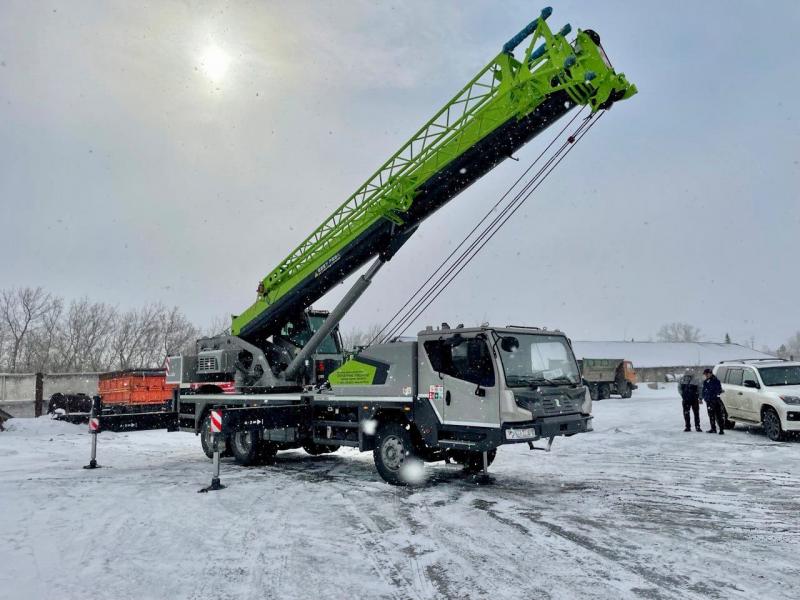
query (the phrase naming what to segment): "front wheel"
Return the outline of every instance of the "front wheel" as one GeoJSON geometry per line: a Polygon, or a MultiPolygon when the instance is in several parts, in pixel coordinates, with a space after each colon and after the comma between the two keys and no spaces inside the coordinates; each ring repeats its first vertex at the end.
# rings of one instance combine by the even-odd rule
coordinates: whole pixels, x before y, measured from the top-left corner
{"type": "Polygon", "coordinates": [[[773,441],[783,441],[785,437],[778,414],[773,408],[767,408],[763,410],[762,419],[762,424],[765,432],[768,438],[773,441]]]}
{"type": "Polygon", "coordinates": [[[408,469],[422,468],[422,462],[418,456],[409,430],[403,425],[391,422],[382,424],[379,428],[376,435],[376,444],[373,455],[376,468],[381,477],[389,484],[403,486],[410,484],[408,469]]]}
{"type": "Polygon", "coordinates": [[[632,397],[632,386],[628,383],[626,382],[622,384],[621,389],[621,397],[626,399],[632,397]]]}

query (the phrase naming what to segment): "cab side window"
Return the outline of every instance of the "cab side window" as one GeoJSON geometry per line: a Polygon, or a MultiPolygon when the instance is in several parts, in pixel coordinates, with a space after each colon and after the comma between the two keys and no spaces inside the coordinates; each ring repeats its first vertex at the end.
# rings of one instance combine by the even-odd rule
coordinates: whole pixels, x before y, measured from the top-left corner
{"type": "Polygon", "coordinates": [[[726,383],[739,386],[743,385],[743,373],[742,369],[730,369],[726,379],[726,383]]]}
{"type": "Polygon", "coordinates": [[[728,367],[719,367],[716,374],[720,382],[725,382],[728,370],[728,367]]]}
{"type": "Polygon", "coordinates": [[[447,375],[485,387],[492,387],[495,383],[494,369],[489,349],[484,340],[477,338],[471,338],[456,346],[447,345],[441,340],[425,341],[424,347],[434,370],[447,375]]]}

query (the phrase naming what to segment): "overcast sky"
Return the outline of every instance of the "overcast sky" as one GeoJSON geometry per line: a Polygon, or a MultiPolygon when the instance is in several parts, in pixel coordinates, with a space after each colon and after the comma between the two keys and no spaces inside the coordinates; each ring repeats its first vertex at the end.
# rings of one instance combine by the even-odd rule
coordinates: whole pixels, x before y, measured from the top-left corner
{"type": "MultiPolygon", "coordinates": [[[[491,58],[505,41],[539,13],[532,2],[161,2],[39,2],[3,0],[0,9],[0,287],[39,285],[69,299],[85,295],[127,308],[155,300],[180,307],[198,324],[244,309],[254,300],[257,283],[491,58]]],[[[576,339],[648,339],[667,321],[689,321],[710,340],[756,338],[756,344],[776,346],[800,328],[798,248],[800,217],[800,81],[795,68],[799,2],[584,2],[555,2],[550,24],[596,29],[615,67],[638,86],[640,94],[614,107],[418,323],[513,323],[559,327],[576,339]]],[[[507,161],[432,217],[387,266],[344,323],[348,328],[383,322],[549,141],[547,132],[519,152],[520,162],[507,161]]],[[[344,289],[341,285],[315,306],[331,308],[344,289]]]]}

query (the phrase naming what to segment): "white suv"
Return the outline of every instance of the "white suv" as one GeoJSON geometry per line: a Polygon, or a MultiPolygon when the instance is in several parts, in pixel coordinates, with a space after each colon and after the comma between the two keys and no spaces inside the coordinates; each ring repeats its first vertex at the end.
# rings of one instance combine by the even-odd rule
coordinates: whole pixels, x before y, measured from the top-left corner
{"type": "Polygon", "coordinates": [[[767,436],[774,441],[784,440],[787,433],[800,431],[800,362],[792,362],[780,359],[752,359],[736,361],[724,361],[714,367],[713,372],[719,379],[724,390],[721,396],[723,402],[726,422],[726,427],[731,428],[738,422],[762,425],[767,436]]]}

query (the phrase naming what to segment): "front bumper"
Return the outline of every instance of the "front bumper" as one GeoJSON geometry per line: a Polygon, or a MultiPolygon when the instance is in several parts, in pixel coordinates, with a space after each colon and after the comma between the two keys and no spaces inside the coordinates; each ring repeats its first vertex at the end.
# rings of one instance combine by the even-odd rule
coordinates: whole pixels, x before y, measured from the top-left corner
{"type": "Polygon", "coordinates": [[[550,417],[544,417],[528,422],[517,422],[502,426],[500,444],[527,442],[558,436],[567,436],[592,431],[592,415],[573,414],[550,417]]]}
{"type": "Polygon", "coordinates": [[[782,426],[785,432],[796,432],[800,431],[800,405],[787,405],[784,410],[781,416],[782,426]]]}

